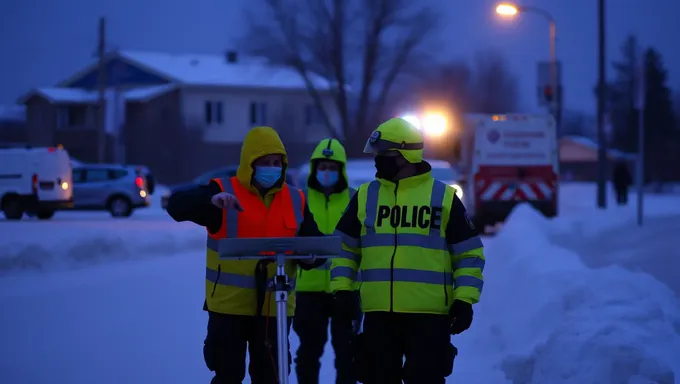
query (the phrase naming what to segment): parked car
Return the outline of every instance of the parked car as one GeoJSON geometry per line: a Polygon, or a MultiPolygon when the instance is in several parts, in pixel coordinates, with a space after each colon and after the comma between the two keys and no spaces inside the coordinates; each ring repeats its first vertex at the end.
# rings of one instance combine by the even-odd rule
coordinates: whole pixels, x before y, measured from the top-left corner
{"type": "Polygon", "coordinates": [[[137,167],[111,164],[82,164],[73,168],[73,182],[74,210],[89,210],[93,211],[106,210],[110,212],[113,217],[129,217],[135,209],[144,208],[150,206],[149,193],[143,171],[137,167]]]}
{"type": "MultiPolygon", "coordinates": [[[[229,178],[235,176],[238,166],[230,166],[222,168],[209,171],[197,177],[193,180],[191,182],[172,186],[168,186],[166,190],[161,197],[161,205],[163,209],[167,209],[167,205],[170,197],[174,191],[192,187],[197,185],[206,184],[212,179],[217,178],[229,178]]],[[[296,179],[294,172],[290,171],[286,173],[286,181],[292,185],[297,186],[296,179]]]]}

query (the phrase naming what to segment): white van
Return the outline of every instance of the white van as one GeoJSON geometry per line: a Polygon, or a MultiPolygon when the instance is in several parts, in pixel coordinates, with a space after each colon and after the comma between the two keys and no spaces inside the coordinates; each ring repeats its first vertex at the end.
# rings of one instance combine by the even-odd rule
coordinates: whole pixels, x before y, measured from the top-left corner
{"type": "Polygon", "coordinates": [[[20,220],[24,213],[33,213],[40,219],[50,219],[54,214],[55,210],[67,208],[73,206],[72,169],[69,154],[62,146],[57,147],[13,148],[0,149],[0,208],[8,220],[20,220]]]}
{"type": "Polygon", "coordinates": [[[517,204],[528,203],[547,217],[557,216],[557,205],[559,165],[556,129],[553,117],[548,114],[517,114],[495,115],[471,114],[465,116],[461,150],[461,162],[466,178],[466,208],[474,216],[479,228],[499,222],[503,222],[517,204]]]}

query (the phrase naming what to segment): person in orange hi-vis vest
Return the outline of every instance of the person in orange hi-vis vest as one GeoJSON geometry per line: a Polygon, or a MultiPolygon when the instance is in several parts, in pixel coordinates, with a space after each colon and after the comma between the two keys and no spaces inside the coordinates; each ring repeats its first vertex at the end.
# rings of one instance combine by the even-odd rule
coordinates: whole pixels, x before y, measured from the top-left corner
{"type": "MultiPolygon", "coordinates": [[[[217,248],[218,239],[311,236],[323,236],[307,206],[302,192],[286,183],[287,155],[283,144],[275,130],[269,127],[255,127],[249,131],[243,142],[237,175],[228,179],[212,179],[209,184],[174,192],[168,202],[167,212],[175,221],[190,221],[207,228],[206,272],[204,309],[209,315],[207,334],[204,344],[204,356],[207,367],[215,374],[210,384],[223,384],[242,383],[246,373],[246,350],[249,351],[249,375],[253,384],[274,384],[278,383],[276,317],[276,302],[271,296],[269,284],[276,271],[275,264],[269,261],[245,260],[220,260],[217,248]]],[[[294,284],[297,268],[311,269],[323,264],[325,260],[289,262],[286,269],[291,285],[287,308],[289,318],[288,327],[295,310],[294,284]]]]}

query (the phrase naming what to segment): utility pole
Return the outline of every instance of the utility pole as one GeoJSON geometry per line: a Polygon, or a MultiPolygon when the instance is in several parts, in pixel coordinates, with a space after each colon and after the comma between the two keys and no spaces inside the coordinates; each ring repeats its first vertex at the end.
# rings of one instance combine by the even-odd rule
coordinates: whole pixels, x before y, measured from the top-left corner
{"type": "Polygon", "coordinates": [[[106,154],[106,101],[105,97],[106,87],[106,69],[105,65],[106,41],[106,22],[105,17],[101,16],[99,20],[98,31],[98,44],[97,48],[98,66],[97,86],[98,92],[98,99],[96,115],[96,138],[97,162],[101,163],[105,162],[106,154]]]}
{"type": "Polygon", "coordinates": [[[637,222],[640,227],[643,225],[644,210],[644,177],[645,179],[644,168],[645,145],[644,141],[645,137],[644,131],[645,125],[646,89],[646,75],[644,54],[644,50],[641,50],[641,56],[638,63],[639,71],[637,85],[637,97],[638,119],[638,143],[637,170],[636,174],[637,178],[637,222]]]}
{"type": "Polygon", "coordinates": [[[597,127],[598,147],[598,169],[597,192],[597,204],[598,208],[605,209],[607,205],[607,196],[606,192],[608,167],[607,156],[607,145],[605,131],[606,97],[607,95],[605,54],[606,50],[605,27],[605,15],[606,9],[605,4],[605,0],[598,0],[598,82],[597,117],[598,123],[597,127]]]}

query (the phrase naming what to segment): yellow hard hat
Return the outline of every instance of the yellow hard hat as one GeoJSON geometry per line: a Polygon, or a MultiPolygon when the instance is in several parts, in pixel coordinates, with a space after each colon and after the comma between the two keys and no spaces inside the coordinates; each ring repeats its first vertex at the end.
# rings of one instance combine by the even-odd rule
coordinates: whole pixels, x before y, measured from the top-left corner
{"type": "Polygon", "coordinates": [[[400,118],[393,118],[379,125],[372,133],[368,140],[364,149],[364,153],[377,154],[383,153],[389,151],[398,151],[409,163],[419,163],[423,161],[423,153],[424,145],[422,133],[412,123],[400,118]]]}

